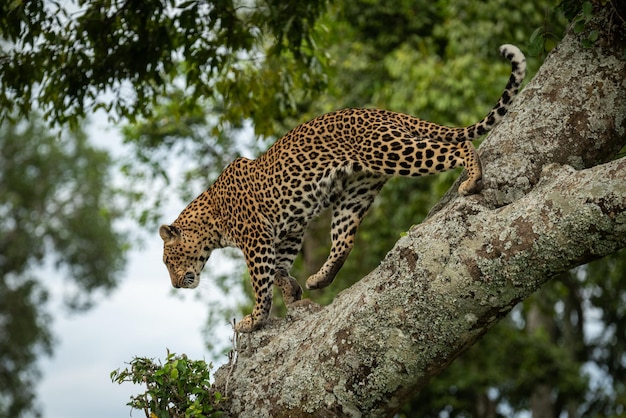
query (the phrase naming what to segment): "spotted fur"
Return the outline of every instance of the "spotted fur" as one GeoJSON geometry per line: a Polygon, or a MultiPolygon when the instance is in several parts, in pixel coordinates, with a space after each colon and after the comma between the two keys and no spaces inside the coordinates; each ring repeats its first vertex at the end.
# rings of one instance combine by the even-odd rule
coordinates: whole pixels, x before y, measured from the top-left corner
{"type": "Polygon", "coordinates": [[[323,115],[297,127],[278,140],[267,152],[255,160],[239,158],[227,167],[212,186],[189,204],[172,224],[160,226],[160,235],[164,242],[164,259],[174,287],[195,288],[199,283],[200,272],[214,249],[233,245],[241,249],[245,257],[255,295],[254,311],[236,325],[236,331],[249,332],[260,327],[269,315],[272,298],[272,285],[279,286],[287,305],[300,299],[302,291],[298,283],[289,273],[293,262],[301,247],[304,233],[309,221],[327,207],[332,207],[331,239],[332,245],[328,258],[320,270],[305,281],[308,289],[323,288],[331,283],[352,249],[358,226],[385,182],[392,176],[420,176],[442,172],[462,165],[467,171],[467,178],[457,190],[463,195],[480,192],[482,173],[479,157],[471,141],[487,133],[503,118],[525,75],[525,56],[514,45],[502,45],[500,53],[512,62],[512,71],[509,81],[497,104],[482,121],[465,128],[445,127],[404,114],[378,109],[345,109],[323,115]]]}

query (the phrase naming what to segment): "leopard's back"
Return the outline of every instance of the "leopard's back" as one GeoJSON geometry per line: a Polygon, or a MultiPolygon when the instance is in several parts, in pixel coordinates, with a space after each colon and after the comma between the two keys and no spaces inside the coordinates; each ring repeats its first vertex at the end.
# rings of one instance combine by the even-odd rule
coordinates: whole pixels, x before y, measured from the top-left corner
{"type": "Polygon", "coordinates": [[[254,161],[255,195],[272,221],[282,228],[296,228],[309,220],[341,196],[348,184],[354,183],[363,187],[362,194],[368,194],[370,188],[380,188],[384,178],[395,176],[419,176],[432,174],[463,166],[468,170],[470,179],[458,189],[463,195],[479,190],[482,173],[479,159],[470,142],[491,130],[505,115],[525,76],[525,57],[516,46],[502,45],[500,53],[511,61],[511,76],[498,102],[484,118],[471,126],[460,128],[443,126],[406,114],[380,109],[343,109],[320,116],[295,128],[281,138],[264,154],[254,161]]]}

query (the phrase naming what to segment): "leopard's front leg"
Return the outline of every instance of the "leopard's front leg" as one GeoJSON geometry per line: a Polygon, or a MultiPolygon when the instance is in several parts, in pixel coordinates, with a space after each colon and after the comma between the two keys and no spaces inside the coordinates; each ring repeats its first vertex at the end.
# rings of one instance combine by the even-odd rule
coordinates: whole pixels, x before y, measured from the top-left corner
{"type": "Polygon", "coordinates": [[[272,295],[275,272],[276,273],[274,247],[267,244],[258,244],[252,248],[244,249],[244,254],[248,268],[251,282],[255,296],[255,302],[252,314],[246,316],[235,325],[235,331],[240,332],[251,332],[262,327],[269,316],[272,303],[272,295]]]}

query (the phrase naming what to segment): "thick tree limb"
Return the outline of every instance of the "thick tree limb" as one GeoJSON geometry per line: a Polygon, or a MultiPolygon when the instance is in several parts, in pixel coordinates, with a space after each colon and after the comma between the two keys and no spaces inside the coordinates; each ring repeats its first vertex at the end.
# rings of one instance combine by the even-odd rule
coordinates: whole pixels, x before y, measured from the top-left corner
{"type": "Polygon", "coordinates": [[[377,269],[335,298],[331,305],[321,308],[305,300],[290,308],[287,319],[274,319],[262,330],[240,337],[238,361],[230,374],[228,365],[216,372],[215,388],[228,397],[224,405],[231,416],[390,416],[518,303],[558,273],[626,247],[626,159],[611,160],[626,141],[626,68],[622,52],[624,44],[611,27],[606,9],[601,14],[601,38],[592,49],[583,49],[577,36],[569,34],[546,61],[541,70],[521,94],[509,116],[480,147],[485,173],[485,189],[481,194],[464,198],[450,192],[423,223],[413,228],[396,245],[377,269]]]}

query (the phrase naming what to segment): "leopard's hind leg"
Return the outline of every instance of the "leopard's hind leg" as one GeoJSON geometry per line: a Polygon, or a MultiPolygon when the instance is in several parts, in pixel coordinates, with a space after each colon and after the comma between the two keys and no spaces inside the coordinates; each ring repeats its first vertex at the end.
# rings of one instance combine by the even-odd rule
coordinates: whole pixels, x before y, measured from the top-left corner
{"type": "Polygon", "coordinates": [[[445,140],[449,133],[454,133],[461,128],[449,128],[433,124],[438,129],[434,138],[423,138],[418,132],[396,127],[388,133],[380,137],[365,142],[364,148],[374,147],[373,158],[366,152],[362,152],[359,156],[361,162],[367,171],[388,176],[419,176],[435,174],[463,166],[466,170],[468,177],[460,186],[458,190],[461,195],[467,195],[479,192],[482,188],[482,169],[480,159],[476,150],[471,142],[467,141],[449,142],[445,140]]]}
{"type": "Polygon", "coordinates": [[[386,181],[387,177],[364,172],[360,172],[347,179],[344,189],[332,206],[331,237],[332,245],[330,253],[326,261],[319,271],[307,279],[306,284],[307,289],[319,289],[327,286],[332,282],[348,256],[353,247],[358,226],[386,181]]]}
{"type": "Polygon", "coordinates": [[[482,174],[482,167],[480,159],[475,148],[471,142],[464,142],[459,144],[452,144],[458,149],[454,152],[462,160],[462,164],[465,168],[467,173],[467,179],[462,182],[458,189],[459,194],[466,196],[472,194],[478,193],[483,189],[482,174]]]}

